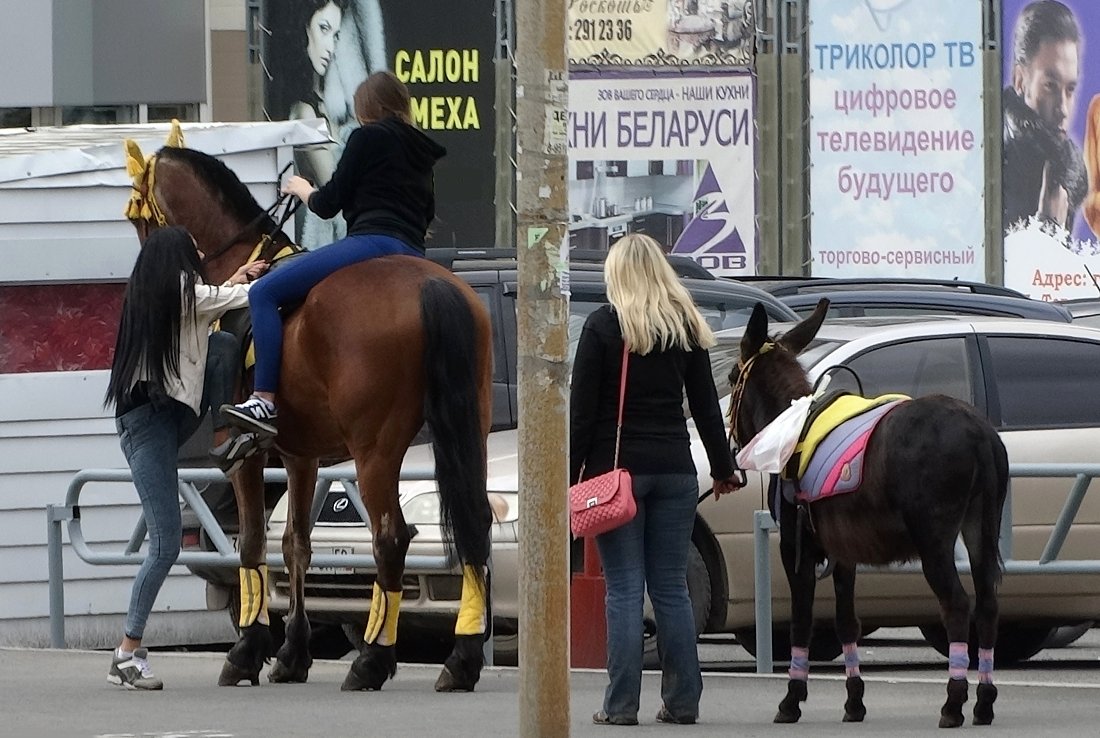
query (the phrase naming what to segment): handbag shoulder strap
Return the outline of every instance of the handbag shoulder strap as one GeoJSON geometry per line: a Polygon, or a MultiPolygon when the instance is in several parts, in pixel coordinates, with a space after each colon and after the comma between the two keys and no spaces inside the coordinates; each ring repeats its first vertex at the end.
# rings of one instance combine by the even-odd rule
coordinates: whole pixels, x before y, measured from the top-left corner
{"type": "Polygon", "coordinates": [[[618,462],[623,418],[624,413],[625,393],[629,354],[629,349],[624,339],[620,385],[619,400],[614,457],[613,468],[617,469],[619,466],[618,462]]]}

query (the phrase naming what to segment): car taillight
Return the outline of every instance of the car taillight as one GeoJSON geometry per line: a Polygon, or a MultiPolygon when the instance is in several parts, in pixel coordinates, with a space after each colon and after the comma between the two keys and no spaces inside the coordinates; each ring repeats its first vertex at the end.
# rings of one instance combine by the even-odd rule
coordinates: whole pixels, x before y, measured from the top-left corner
{"type": "Polygon", "coordinates": [[[197,529],[189,529],[182,532],[181,543],[182,547],[187,548],[198,547],[200,543],[200,531],[197,529]]]}

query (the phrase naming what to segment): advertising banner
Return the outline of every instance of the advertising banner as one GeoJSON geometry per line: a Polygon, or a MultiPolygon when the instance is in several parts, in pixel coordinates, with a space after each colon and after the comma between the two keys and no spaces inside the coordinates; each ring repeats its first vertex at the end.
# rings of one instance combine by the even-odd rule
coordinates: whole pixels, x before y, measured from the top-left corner
{"type": "Polygon", "coordinates": [[[688,64],[746,66],[751,64],[755,34],[753,0],[568,0],[568,55],[571,63],[593,65],[677,65],[688,64]]]}
{"type": "Polygon", "coordinates": [[[1094,0],[1051,0],[1047,2],[1003,0],[1003,124],[1004,266],[1005,284],[1037,298],[1052,300],[1100,296],[1100,287],[1093,278],[1100,279],[1100,44],[1100,5],[1094,0]]]}
{"type": "Polygon", "coordinates": [[[982,77],[982,7],[978,0],[832,0],[810,4],[810,50],[811,268],[814,276],[905,276],[984,280],[984,179],[982,77]]]}
{"type": "MultiPolygon", "coordinates": [[[[493,246],[495,228],[494,181],[495,88],[493,59],[497,32],[493,0],[451,0],[444,5],[434,0],[269,0],[265,7],[265,112],[271,120],[320,117],[326,120],[336,144],[296,152],[297,172],[318,185],[327,181],[356,122],[353,109],[354,90],[372,72],[385,69],[393,72],[410,87],[414,123],[449,151],[435,168],[436,217],[428,233],[428,246],[493,246]]],[[[345,225],[340,217],[324,221],[300,209],[296,240],[312,249],[344,236],[345,225]]]]}
{"type": "Polygon", "coordinates": [[[571,75],[568,122],[570,248],[604,250],[627,233],[646,233],[676,254],[688,256],[717,275],[752,275],[756,265],[753,80],[749,73],[691,71],[663,74],[610,70],[598,73],[571,75]]]}

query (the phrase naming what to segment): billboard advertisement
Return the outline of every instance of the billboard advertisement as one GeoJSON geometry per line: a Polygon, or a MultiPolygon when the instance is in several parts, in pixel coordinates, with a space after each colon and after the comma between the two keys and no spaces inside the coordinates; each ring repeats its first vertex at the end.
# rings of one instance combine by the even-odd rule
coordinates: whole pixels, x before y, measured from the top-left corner
{"type": "Polygon", "coordinates": [[[568,18],[567,39],[569,60],[575,64],[600,65],[719,65],[748,66],[752,61],[755,33],[753,0],[568,0],[568,18]]]}
{"type": "Polygon", "coordinates": [[[985,195],[982,82],[982,3],[951,0],[834,0],[809,5],[810,107],[811,270],[814,276],[905,276],[985,280],[983,200],[985,195]]]}
{"type": "Polygon", "coordinates": [[[644,233],[655,238],[670,252],[689,257],[717,275],[754,275],[757,250],[755,218],[755,135],[753,109],[754,79],[748,72],[690,70],[660,74],[607,69],[599,73],[577,73],[570,76],[568,121],[570,248],[602,250],[627,233],[644,233]]]}
{"type": "Polygon", "coordinates": [[[1100,39],[1100,5],[1093,0],[1047,0],[1043,2],[1003,0],[1003,128],[1004,264],[1005,284],[1037,298],[1051,300],[1100,295],[1096,279],[1100,279],[1100,55],[1100,48],[1089,39],[1100,39]]]}
{"type": "MultiPolygon", "coordinates": [[[[264,9],[265,114],[272,120],[321,117],[327,121],[334,144],[295,152],[298,172],[316,184],[327,181],[355,123],[353,97],[356,88],[371,72],[386,69],[396,73],[410,88],[414,122],[449,151],[436,167],[436,218],[429,230],[427,246],[492,246],[494,238],[494,176],[495,85],[493,59],[497,34],[493,0],[449,0],[444,11],[437,0],[268,0],[264,9]]],[[[340,217],[324,222],[302,207],[296,229],[297,241],[311,249],[343,237],[345,225],[340,217]]]]}

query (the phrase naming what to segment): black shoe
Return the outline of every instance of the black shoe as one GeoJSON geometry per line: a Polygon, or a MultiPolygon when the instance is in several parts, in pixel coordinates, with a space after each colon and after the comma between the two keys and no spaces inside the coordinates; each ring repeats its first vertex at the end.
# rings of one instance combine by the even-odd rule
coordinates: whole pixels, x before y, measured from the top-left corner
{"type": "Polygon", "coordinates": [[[242,430],[272,437],[278,433],[274,424],[277,419],[277,412],[274,404],[254,395],[246,401],[237,405],[227,404],[221,406],[220,411],[222,417],[232,425],[242,430]]]}

